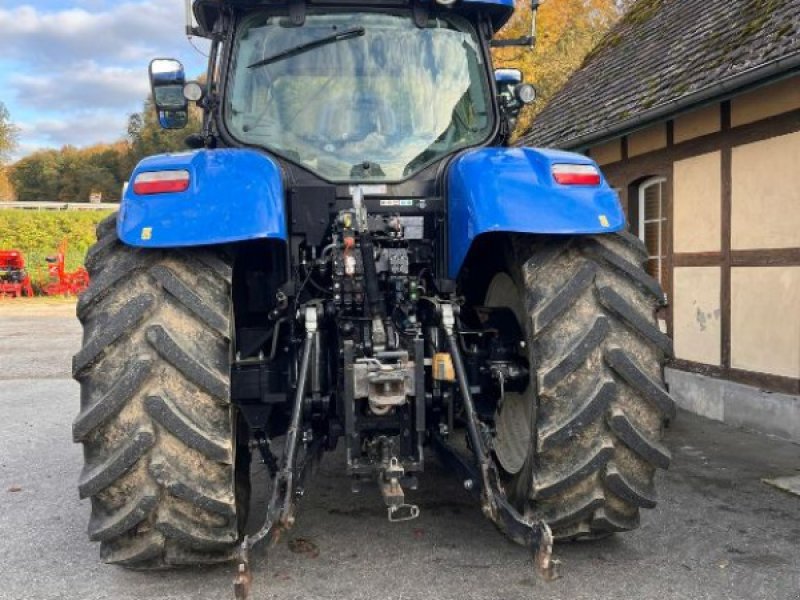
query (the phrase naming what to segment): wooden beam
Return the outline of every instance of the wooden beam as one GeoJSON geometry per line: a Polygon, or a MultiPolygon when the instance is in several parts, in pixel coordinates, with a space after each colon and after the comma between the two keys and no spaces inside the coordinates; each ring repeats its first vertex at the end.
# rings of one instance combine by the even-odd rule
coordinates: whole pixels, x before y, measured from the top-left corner
{"type": "Polygon", "coordinates": [[[761,267],[784,266],[800,266],[800,248],[786,248],[784,249],[764,249],[742,250],[733,250],[731,254],[731,262],[734,267],[761,267]]]}
{"type": "Polygon", "coordinates": [[[723,261],[723,256],[721,252],[699,252],[695,253],[674,253],[672,263],[674,267],[692,267],[715,266],[720,266],[723,261]]]}
{"type": "Polygon", "coordinates": [[[800,379],[733,368],[728,368],[698,363],[681,359],[674,359],[667,364],[668,367],[714,378],[720,378],[762,389],[766,391],[796,395],[800,395],[800,379]]]}
{"type": "Polygon", "coordinates": [[[730,100],[721,104],[721,198],[721,245],[722,263],[720,284],[721,290],[721,360],[723,367],[729,368],[731,364],[731,325],[732,319],[731,296],[731,286],[732,204],[732,143],[730,134],[731,126],[731,109],[730,100]]]}

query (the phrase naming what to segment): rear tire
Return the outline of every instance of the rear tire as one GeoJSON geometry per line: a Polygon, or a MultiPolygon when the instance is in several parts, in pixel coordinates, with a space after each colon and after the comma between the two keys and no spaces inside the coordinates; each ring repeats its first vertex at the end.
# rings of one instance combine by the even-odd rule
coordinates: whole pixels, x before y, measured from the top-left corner
{"type": "Polygon", "coordinates": [[[656,503],[654,480],[656,470],[668,468],[671,454],[660,444],[664,420],[674,417],[674,404],[664,387],[662,364],[672,351],[671,340],[658,329],[654,312],[664,298],[660,285],[641,268],[648,255],[640,241],[627,233],[601,236],[537,241],[520,237],[513,241],[506,272],[498,273],[488,286],[485,305],[508,306],[516,313],[527,339],[527,356],[531,366],[531,384],[523,394],[508,394],[496,417],[495,458],[505,478],[510,499],[522,511],[549,524],[557,540],[590,539],[639,527],[639,508],[652,508],[656,503]]]}
{"type": "Polygon", "coordinates": [[[103,561],[135,568],[156,568],[230,561],[240,538],[236,484],[235,417],[231,407],[229,389],[231,294],[231,260],[216,249],[189,249],[181,251],[144,250],[123,245],[116,236],[116,214],[98,225],[98,241],[86,257],[92,285],[79,299],[77,314],[84,327],[83,348],[73,357],[73,376],[81,383],[81,411],[73,425],[74,441],[83,443],[85,464],[79,483],[80,497],[91,499],[90,540],[100,542],[103,561]]]}

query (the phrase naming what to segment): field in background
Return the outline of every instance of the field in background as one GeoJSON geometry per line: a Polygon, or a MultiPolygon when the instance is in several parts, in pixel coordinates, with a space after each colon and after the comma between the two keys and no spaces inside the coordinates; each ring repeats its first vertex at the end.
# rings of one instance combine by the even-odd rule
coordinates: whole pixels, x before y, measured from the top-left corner
{"type": "Polygon", "coordinates": [[[96,240],[95,233],[96,224],[112,212],[110,211],[75,212],[69,211],[49,212],[16,210],[1,210],[0,215],[0,250],[18,249],[24,253],[28,272],[37,291],[48,280],[46,258],[55,254],[62,240],[66,238],[69,244],[66,259],[66,269],[71,271],[82,265],[87,251],[96,240]]]}

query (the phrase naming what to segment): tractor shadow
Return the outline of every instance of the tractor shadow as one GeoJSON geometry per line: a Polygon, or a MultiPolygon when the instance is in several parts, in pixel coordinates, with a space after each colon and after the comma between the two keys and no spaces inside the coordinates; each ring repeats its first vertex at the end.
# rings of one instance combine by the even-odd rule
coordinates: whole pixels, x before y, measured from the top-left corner
{"type": "MultiPolygon", "coordinates": [[[[298,505],[296,525],[268,550],[257,548],[251,555],[255,591],[261,585],[268,585],[273,594],[282,589],[317,597],[319,585],[326,585],[324,598],[333,590],[341,597],[363,597],[356,579],[370,578],[372,590],[405,589],[414,598],[425,586],[422,581],[444,578],[453,590],[486,588],[485,577],[500,578],[509,589],[505,597],[514,597],[533,586],[545,585],[537,580],[528,550],[509,541],[482,514],[479,503],[464,490],[461,481],[441,464],[433,453],[426,454],[425,472],[420,474],[418,490],[406,490],[406,501],[420,506],[420,518],[402,523],[390,523],[377,485],[363,485],[359,493],[353,494],[346,472],[345,455],[341,449],[324,457],[320,466],[306,481],[306,492],[298,505]],[[403,568],[398,570],[398,561],[402,561],[403,568]]],[[[584,544],[556,545],[556,555],[577,562],[582,555],[599,561],[625,547],[615,537],[584,544]]],[[[270,488],[264,465],[253,464],[253,494],[248,532],[256,531],[262,523],[270,488]]]]}

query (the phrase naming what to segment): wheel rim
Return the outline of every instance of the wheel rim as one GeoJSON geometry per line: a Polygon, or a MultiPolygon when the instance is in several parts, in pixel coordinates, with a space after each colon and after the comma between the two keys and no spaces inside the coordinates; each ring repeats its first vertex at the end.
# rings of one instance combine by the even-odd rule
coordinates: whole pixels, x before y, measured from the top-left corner
{"type": "MultiPolygon", "coordinates": [[[[494,441],[494,452],[502,468],[510,475],[516,475],[521,471],[528,457],[533,434],[531,422],[531,411],[533,399],[529,389],[522,393],[506,392],[504,402],[495,415],[496,434],[494,441]]],[[[508,307],[515,315],[524,332],[525,315],[526,313],[521,294],[511,277],[505,273],[498,273],[489,285],[485,301],[486,307],[508,307]]]]}

